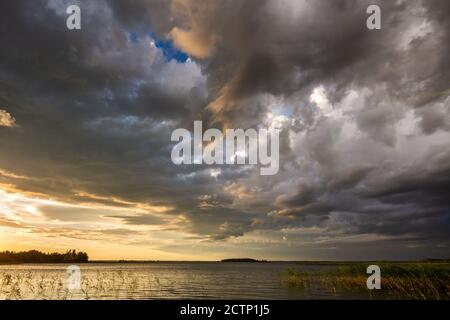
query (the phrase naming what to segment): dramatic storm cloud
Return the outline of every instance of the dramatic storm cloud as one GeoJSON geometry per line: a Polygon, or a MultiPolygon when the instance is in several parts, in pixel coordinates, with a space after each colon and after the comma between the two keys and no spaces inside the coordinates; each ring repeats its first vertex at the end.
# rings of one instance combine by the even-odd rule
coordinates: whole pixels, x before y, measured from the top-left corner
{"type": "Polygon", "coordinates": [[[0,239],[5,247],[77,247],[93,251],[96,257],[175,259],[211,259],[234,255],[274,259],[370,259],[447,257],[450,238],[450,2],[446,0],[378,1],[334,0],[219,0],[215,1],[169,0],[118,1],[17,0],[0,3],[0,239]],[[205,126],[219,128],[280,128],[280,171],[275,176],[260,176],[259,167],[239,166],[174,165],[171,160],[171,132],[177,128],[192,129],[194,120],[203,120],[205,126]],[[382,30],[368,30],[366,8],[375,2],[382,10],[382,30]],[[66,7],[79,4],[82,16],[82,30],[66,29],[66,7]]]}

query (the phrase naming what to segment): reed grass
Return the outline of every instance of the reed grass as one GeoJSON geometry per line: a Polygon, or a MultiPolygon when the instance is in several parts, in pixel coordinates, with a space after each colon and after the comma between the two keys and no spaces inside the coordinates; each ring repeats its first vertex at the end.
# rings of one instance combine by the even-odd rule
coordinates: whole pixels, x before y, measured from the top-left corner
{"type": "Polygon", "coordinates": [[[150,295],[152,291],[164,290],[164,287],[156,276],[149,274],[145,276],[137,275],[132,272],[115,271],[113,272],[98,272],[82,278],[80,290],[69,290],[67,287],[65,273],[44,273],[37,276],[30,272],[0,272],[0,300],[68,300],[113,299],[138,299],[142,298],[142,292],[146,290],[146,296],[150,295]]]}
{"type": "Polygon", "coordinates": [[[313,286],[318,287],[331,292],[340,297],[358,298],[387,299],[409,299],[432,300],[446,300],[450,299],[450,263],[379,263],[381,270],[381,290],[368,290],[366,282],[369,275],[366,271],[369,264],[349,264],[338,266],[329,270],[309,271],[289,269],[284,272],[284,280],[292,287],[302,290],[307,290],[313,286]]]}

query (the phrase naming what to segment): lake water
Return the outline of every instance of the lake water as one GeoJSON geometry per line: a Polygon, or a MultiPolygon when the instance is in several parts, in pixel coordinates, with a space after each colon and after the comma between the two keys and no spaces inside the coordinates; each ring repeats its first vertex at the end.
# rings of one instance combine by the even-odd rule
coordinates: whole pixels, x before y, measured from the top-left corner
{"type": "Polygon", "coordinates": [[[288,268],[311,270],[330,268],[330,266],[304,265],[293,263],[178,263],[98,263],[80,264],[81,276],[81,290],[67,290],[67,265],[55,264],[42,264],[0,265],[0,299],[331,299],[338,298],[335,294],[319,287],[312,287],[307,292],[291,287],[283,280],[282,272],[288,268]]]}

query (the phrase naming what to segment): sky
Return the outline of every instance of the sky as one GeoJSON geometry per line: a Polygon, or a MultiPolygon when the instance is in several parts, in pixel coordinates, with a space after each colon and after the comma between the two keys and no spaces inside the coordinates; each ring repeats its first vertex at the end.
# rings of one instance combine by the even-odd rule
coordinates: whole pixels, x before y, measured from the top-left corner
{"type": "Polygon", "coordinates": [[[258,1],[228,0],[205,1],[185,0],[87,1],[63,0],[13,0],[0,3],[0,250],[22,250],[63,251],[69,249],[87,251],[92,259],[211,260],[235,257],[281,260],[356,260],[449,258],[450,228],[450,2],[446,0],[334,0],[262,0],[258,1]],[[195,120],[201,120],[207,128],[278,128],[280,132],[280,171],[274,176],[261,176],[258,166],[174,165],[171,160],[171,133],[178,128],[192,129],[195,120]],[[371,4],[378,4],[382,11],[382,30],[368,30],[366,8],[371,4]],[[81,30],[66,29],[66,8],[74,3],[81,7],[81,30]]]}

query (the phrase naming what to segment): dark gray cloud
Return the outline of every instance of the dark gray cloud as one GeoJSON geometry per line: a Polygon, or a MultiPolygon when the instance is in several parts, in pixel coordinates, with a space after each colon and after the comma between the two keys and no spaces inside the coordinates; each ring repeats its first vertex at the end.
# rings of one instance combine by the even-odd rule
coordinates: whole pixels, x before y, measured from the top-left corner
{"type": "MultiPolygon", "coordinates": [[[[450,204],[448,200],[450,169],[450,55],[450,3],[445,0],[423,1],[360,1],[352,0],[318,1],[298,0],[230,1],[220,0],[209,3],[194,0],[114,1],[19,0],[2,2],[0,13],[0,119],[15,119],[12,126],[0,125],[0,169],[14,174],[0,174],[0,183],[21,192],[41,195],[65,202],[117,206],[129,210],[141,205],[167,207],[164,213],[109,214],[105,212],[74,209],[60,213],[56,207],[42,207],[42,213],[49,219],[63,221],[90,221],[107,217],[130,226],[171,224],[167,228],[179,228],[209,242],[255,235],[269,239],[287,234],[293,248],[316,251],[316,257],[339,257],[337,250],[320,251],[322,238],[327,237],[326,248],[340,247],[341,257],[355,257],[381,240],[390,257],[407,246],[428,249],[408,251],[407,257],[442,256],[450,241],[450,204]],[[277,125],[282,127],[280,173],[271,177],[260,177],[257,168],[189,166],[174,166],[170,159],[172,129],[183,127],[190,129],[197,118],[217,127],[249,127],[277,125]],[[172,39],[177,47],[191,56],[187,63],[169,62],[150,36],[162,39],[172,39]],[[65,7],[75,3],[82,7],[82,31],[68,31],[65,27],[65,7]],[[366,27],[366,7],[374,2],[382,7],[382,30],[370,32],[366,27]],[[375,240],[360,243],[351,240],[353,236],[375,240]],[[130,32],[137,33],[138,43],[130,39],[130,32]]],[[[7,217],[0,224],[14,225],[7,217]]],[[[285,249],[275,246],[273,250],[282,254],[285,249]]],[[[74,236],[83,238],[82,231],[74,236]]]]}

